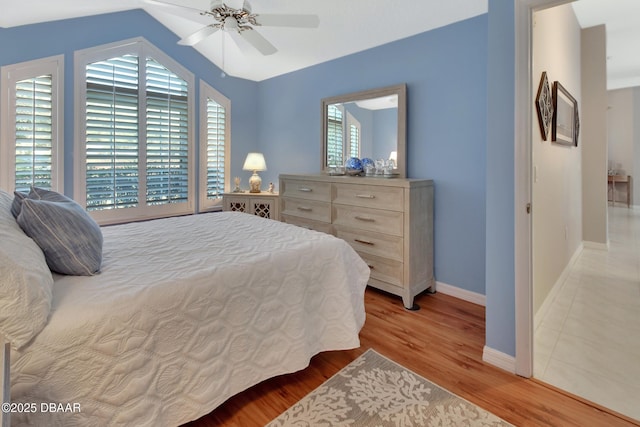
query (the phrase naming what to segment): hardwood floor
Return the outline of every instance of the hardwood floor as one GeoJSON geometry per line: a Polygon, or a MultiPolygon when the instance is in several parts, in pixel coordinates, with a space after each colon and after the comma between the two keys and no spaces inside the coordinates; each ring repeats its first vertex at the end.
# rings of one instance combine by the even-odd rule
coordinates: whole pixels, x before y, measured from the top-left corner
{"type": "Polygon", "coordinates": [[[240,427],[263,426],[318,386],[369,348],[373,349],[454,393],[478,405],[517,426],[640,426],[636,422],[534,380],[522,378],[482,362],[482,353],[485,340],[485,322],[484,307],[470,303],[439,293],[432,295],[424,294],[417,297],[416,301],[422,308],[418,311],[409,311],[404,309],[399,298],[368,288],[365,295],[367,320],[361,332],[361,347],[353,350],[321,353],[313,358],[309,367],[302,371],[268,380],[232,398],[207,416],[186,425],[192,427],[227,426],[240,427]]]}

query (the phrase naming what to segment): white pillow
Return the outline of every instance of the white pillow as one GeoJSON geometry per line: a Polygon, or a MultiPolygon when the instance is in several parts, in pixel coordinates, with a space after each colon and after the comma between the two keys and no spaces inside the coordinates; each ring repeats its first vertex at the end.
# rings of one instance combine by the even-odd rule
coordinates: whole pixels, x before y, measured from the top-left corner
{"type": "Polygon", "coordinates": [[[12,196],[0,190],[0,333],[10,342],[14,349],[20,349],[39,333],[46,324],[51,309],[53,278],[45,260],[44,254],[38,245],[22,231],[11,212],[12,196]]]}

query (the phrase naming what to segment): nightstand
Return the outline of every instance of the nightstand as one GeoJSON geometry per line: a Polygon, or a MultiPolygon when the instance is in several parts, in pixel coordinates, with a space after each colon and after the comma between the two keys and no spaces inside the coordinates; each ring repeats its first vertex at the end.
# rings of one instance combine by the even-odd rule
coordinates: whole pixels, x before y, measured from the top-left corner
{"type": "Polygon", "coordinates": [[[271,193],[267,192],[255,193],[243,192],[245,193],[223,193],[223,211],[237,211],[251,214],[270,219],[279,220],[279,213],[278,209],[279,205],[278,192],[271,193]]]}

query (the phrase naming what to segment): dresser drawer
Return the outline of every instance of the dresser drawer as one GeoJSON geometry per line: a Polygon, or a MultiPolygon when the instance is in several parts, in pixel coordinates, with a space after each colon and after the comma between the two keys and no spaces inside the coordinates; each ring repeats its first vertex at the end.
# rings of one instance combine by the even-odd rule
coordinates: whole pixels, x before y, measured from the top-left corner
{"type": "Polygon", "coordinates": [[[332,227],[330,223],[318,221],[313,220],[301,217],[286,215],[282,214],[280,218],[281,221],[290,224],[295,225],[300,227],[317,231],[329,234],[333,234],[332,231],[332,227]]]}
{"type": "Polygon", "coordinates": [[[373,279],[379,280],[399,287],[403,287],[403,263],[398,261],[371,255],[361,252],[357,252],[369,267],[371,269],[370,276],[373,279]]]}
{"type": "Polygon", "coordinates": [[[314,200],[319,201],[330,202],[331,198],[331,183],[325,182],[320,182],[301,180],[296,180],[284,179],[280,184],[280,189],[279,189],[281,197],[291,197],[309,200],[314,200]]]}
{"type": "Polygon", "coordinates": [[[334,204],[332,209],[333,223],[341,226],[354,227],[360,229],[388,234],[396,236],[403,236],[403,212],[373,209],[368,208],[334,204]]]}
{"type": "Polygon", "coordinates": [[[324,202],[294,198],[282,197],[281,214],[300,217],[313,220],[329,223],[331,222],[331,210],[329,202],[324,202]]]}
{"type": "Polygon", "coordinates": [[[404,241],[402,237],[395,236],[348,227],[336,226],[335,235],[349,243],[356,251],[388,258],[398,261],[403,261],[403,243],[404,241]]]}
{"type": "Polygon", "coordinates": [[[323,175],[279,175],[280,219],[285,222],[335,235],[348,243],[371,268],[368,285],[402,297],[403,305],[408,308],[414,308],[414,297],[419,293],[434,286],[433,265],[433,217],[434,189],[432,180],[407,179],[403,178],[389,179],[368,177],[330,176],[323,175]]]}
{"type": "Polygon", "coordinates": [[[403,188],[393,187],[375,186],[355,184],[349,184],[339,183],[334,186],[334,194],[333,203],[365,207],[398,211],[403,211],[404,205],[403,201],[404,195],[403,188]]]}

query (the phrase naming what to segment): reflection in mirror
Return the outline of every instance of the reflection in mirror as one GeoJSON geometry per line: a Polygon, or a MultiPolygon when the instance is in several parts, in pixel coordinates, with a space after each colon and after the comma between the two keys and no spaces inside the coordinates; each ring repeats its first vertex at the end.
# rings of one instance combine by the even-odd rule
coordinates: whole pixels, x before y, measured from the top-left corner
{"type": "Polygon", "coordinates": [[[395,168],[393,172],[402,177],[406,177],[405,159],[406,145],[406,85],[399,85],[391,87],[366,91],[322,99],[322,123],[323,171],[338,171],[349,158],[353,157],[384,161],[388,164],[391,159],[395,168]]]}

